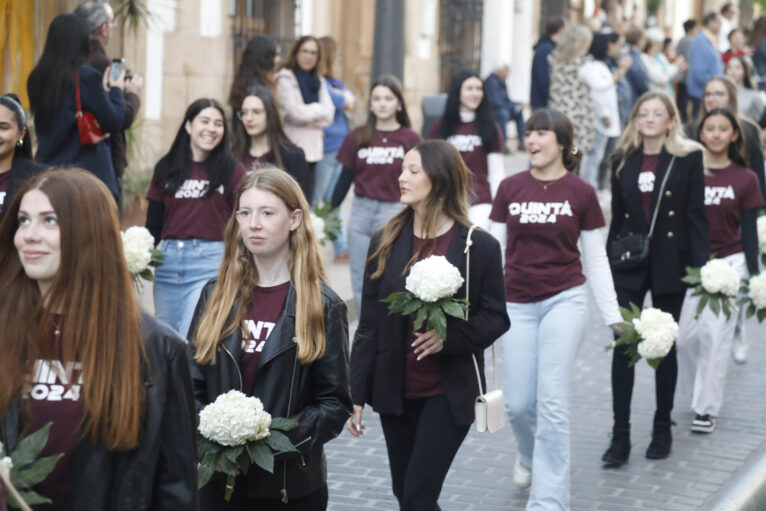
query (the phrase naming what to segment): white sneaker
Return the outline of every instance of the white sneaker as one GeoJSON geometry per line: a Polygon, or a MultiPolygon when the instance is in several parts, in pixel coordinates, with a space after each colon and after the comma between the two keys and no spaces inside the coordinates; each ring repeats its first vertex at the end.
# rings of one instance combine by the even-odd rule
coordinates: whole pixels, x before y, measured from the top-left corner
{"type": "Polygon", "coordinates": [[[522,488],[522,489],[527,488],[531,485],[532,474],[531,469],[526,467],[523,465],[519,456],[517,456],[513,469],[513,480],[517,487],[522,488]]]}

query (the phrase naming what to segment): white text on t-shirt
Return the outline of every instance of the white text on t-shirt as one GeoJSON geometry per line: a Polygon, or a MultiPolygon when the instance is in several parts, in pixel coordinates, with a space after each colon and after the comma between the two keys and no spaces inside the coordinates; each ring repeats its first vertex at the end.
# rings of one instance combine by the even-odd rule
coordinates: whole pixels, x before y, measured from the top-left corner
{"type": "Polygon", "coordinates": [[[400,146],[394,147],[383,147],[371,146],[369,147],[364,147],[359,149],[357,155],[360,160],[365,160],[367,164],[389,164],[393,163],[395,158],[404,159],[404,148],[400,146]]]}
{"type": "Polygon", "coordinates": [[[80,397],[80,389],[83,382],[81,362],[68,362],[64,364],[56,359],[51,361],[38,359],[35,363],[33,372],[30,379],[31,388],[28,395],[35,400],[56,401],[67,400],[78,401],[80,397]],[[77,384],[72,384],[75,380],[77,384]]]}
{"type": "Polygon", "coordinates": [[[480,147],[482,144],[481,138],[477,135],[463,135],[459,134],[450,136],[447,140],[460,152],[472,152],[476,147],[480,147]]]}
{"type": "Polygon", "coordinates": [[[705,205],[720,205],[722,199],[728,199],[735,200],[735,195],[732,186],[728,185],[729,186],[705,186],[705,205]]]}
{"type": "MultiPolygon", "coordinates": [[[[199,198],[204,197],[210,183],[210,180],[188,179],[184,181],[184,182],[175,193],[175,198],[179,199],[186,198],[199,198]]],[[[220,185],[217,190],[218,193],[224,194],[224,186],[220,185]]]]}
{"type": "Polygon", "coordinates": [[[536,202],[516,202],[510,203],[508,208],[511,216],[520,216],[519,223],[556,223],[558,215],[573,216],[572,210],[568,200],[562,202],[552,202],[548,203],[536,202]]]}
{"type": "Polygon", "coordinates": [[[245,320],[246,326],[250,337],[244,350],[248,353],[254,353],[262,351],[267,339],[275,325],[275,323],[262,321],[245,320]]]}
{"type": "Polygon", "coordinates": [[[655,172],[640,172],[638,179],[638,183],[639,191],[643,193],[649,193],[653,192],[655,179],[655,172]]]}

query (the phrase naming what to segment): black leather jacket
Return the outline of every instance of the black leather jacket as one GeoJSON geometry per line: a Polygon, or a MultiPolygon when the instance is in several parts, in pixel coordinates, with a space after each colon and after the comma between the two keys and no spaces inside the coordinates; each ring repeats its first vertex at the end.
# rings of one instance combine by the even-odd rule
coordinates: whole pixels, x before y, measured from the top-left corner
{"type": "MultiPolygon", "coordinates": [[[[74,455],[73,484],[69,508],[73,510],[95,510],[126,511],[145,510],[197,510],[196,424],[190,374],[190,362],[185,344],[170,328],[147,315],[141,314],[141,330],[145,343],[148,366],[144,369],[145,407],[143,423],[138,447],[126,452],[109,451],[101,445],[94,446],[89,436],[78,443],[74,455]]],[[[2,422],[2,440],[9,452],[15,449],[18,440],[19,402],[18,396],[7,409],[2,422]]]]}
{"type": "MultiPolygon", "coordinates": [[[[270,334],[260,358],[251,394],[261,399],[265,409],[274,417],[289,417],[299,420],[299,426],[287,434],[299,450],[299,454],[277,455],[274,475],[252,465],[248,472],[248,492],[251,498],[266,499],[285,499],[302,497],[314,492],[326,484],[326,461],[323,449],[325,443],[339,435],[352,410],[349,383],[348,329],[345,303],[327,286],[322,285],[323,303],[327,343],[325,356],[305,366],[297,360],[297,346],[294,341],[296,296],[294,286],[290,284],[285,307],[270,334]]],[[[234,333],[221,342],[219,354],[214,364],[200,365],[194,360],[192,370],[195,398],[198,412],[218,396],[233,389],[242,390],[241,362],[242,354],[241,330],[237,329],[234,333]]],[[[203,290],[192,321],[190,331],[194,331],[215,286],[215,279],[209,282],[203,290]]],[[[230,318],[236,315],[236,304],[230,318]]]]}

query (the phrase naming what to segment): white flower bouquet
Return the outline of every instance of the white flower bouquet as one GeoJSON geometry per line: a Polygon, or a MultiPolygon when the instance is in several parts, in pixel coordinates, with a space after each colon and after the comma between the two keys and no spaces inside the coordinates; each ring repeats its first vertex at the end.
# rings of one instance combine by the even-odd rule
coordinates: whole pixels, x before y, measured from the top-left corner
{"type": "Polygon", "coordinates": [[[43,449],[48,442],[52,422],[50,422],[32,434],[27,435],[26,430],[21,434],[17,446],[9,456],[5,456],[4,446],[0,442],[0,480],[7,493],[4,498],[10,507],[31,510],[31,505],[51,504],[52,500],[35,492],[32,488],[44,481],[53,470],[63,454],[58,454],[41,458],[40,455],[43,449]]]}
{"type": "Polygon", "coordinates": [[[149,281],[154,281],[154,275],[151,270],[151,267],[161,267],[164,256],[162,252],[154,247],[154,239],[146,227],[134,226],[129,228],[121,233],[123,248],[127,264],[137,290],[140,290],[141,285],[140,278],[149,281]]]}
{"type": "Polygon", "coordinates": [[[740,291],[743,296],[737,301],[737,305],[746,306],[746,317],[749,318],[755,315],[760,323],[766,318],[766,272],[763,272],[758,275],[753,276],[748,279],[743,279],[740,291]]]}
{"type": "Polygon", "coordinates": [[[398,313],[405,315],[416,314],[414,325],[415,332],[419,330],[425,321],[427,330],[434,329],[441,338],[446,341],[446,315],[464,319],[469,304],[467,300],[452,298],[464,282],[459,270],[443,256],[430,256],[413,265],[406,279],[405,286],[406,291],[393,293],[380,301],[389,304],[388,308],[389,314],[398,313]]]}
{"type": "Polygon", "coordinates": [[[261,402],[258,398],[247,396],[238,390],[233,390],[218,396],[215,401],[207,405],[200,413],[198,431],[198,457],[200,461],[198,476],[198,487],[202,488],[210,479],[216,470],[227,474],[227,482],[225,500],[230,500],[234,487],[236,474],[240,473],[247,474],[251,462],[272,474],[274,469],[274,457],[276,453],[297,452],[296,448],[283,432],[294,428],[299,424],[295,419],[273,418],[265,411],[261,402]]]}
{"type": "Polygon", "coordinates": [[[706,304],[717,317],[722,309],[727,319],[731,317],[731,313],[735,308],[731,298],[736,296],[740,287],[740,276],[731,264],[724,260],[712,258],[701,268],[686,267],[687,275],[680,280],[695,287],[691,296],[701,296],[697,308],[695,318],[699,317],[706,304]]]}
{"type": "Polygon", "coordinates": [[[645,358],[650,366],[655,369],[671,349],[679,334],[679,326],[670,314],[655,308],[646,308],[641,310],[632,302],[629,310],[621,307],[620,312],[625,321],[617,324],[624,333],[613,343],[606,346],[607,350],[620,345],[627,345],[627,351],[631,358],[629,366],[635,365],[641,358],[645,358]]]}
{"type": "Polygon", "coordinates": [[[341,228],[341,222],[339,208],[332,208],[330,203],[327,202],[322,205],[315,205],[313,209],[310,213],[311,221],[314,233],[320,243],[324,244],[325,240],[335,241],[340,234],[341,228]]]}

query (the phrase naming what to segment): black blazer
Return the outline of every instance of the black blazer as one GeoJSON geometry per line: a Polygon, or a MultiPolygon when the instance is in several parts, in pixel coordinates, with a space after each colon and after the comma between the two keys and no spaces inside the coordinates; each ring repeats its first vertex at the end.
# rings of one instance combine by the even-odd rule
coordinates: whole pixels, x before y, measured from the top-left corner
{"type": "MultiPolygon", "coordinates": [[[[285,146],[287,145],[280,145],[279,150],[284,170],[294,178],[300,186],[308,202],[312,201],[314,179],[313,175],[306,160],[304,150],[295,145],[285,146]]],[[[272,149],[267,155],[267,161],[272,164],[277,165],[276,158],[272,149]]]]}
{"type": "MultiPolygon", "coordinates": [[[[650,286],[652,291],[659,294],[684,292],[686,286],[680,280],[685,274],[685,266],[700,267],[709,259],[708,227],[704,205],[704,173],[701,151],[695,151],[683,157],[676,157],[674,166],[665,187],[650,247],[649,265],[628,271],[612,269],[615,288],[639,291],[650,268],[650,286]]],[[[643,154],[641,149],[629,153],[624,166],[617,174],[620,157],[614,158],[612,165],[612,217],[607,243],[620,237],[636,233],[649,233],[649,224],[646,220],[638,187],[638,180],[643,154]]],[[[672,157],[664,148],[659,158],[652,198],[652,212],[656,206],[660,187],[672,157]]]]}
{"type": "Polygon", "coordinates": [[[9,207],[18,191],[29,178],[48,169],[48,166],[20,156],[18,154],[13,157],[8,187],[0,216],[0,221],[3,217],[5,212],[9,207]]]}
{"type": "MultiPolygon", "coordinates": [[[[405,368],[405,347],[409,324],[408,318],[400,314],[388,315],[387,304],[379,301],[391,293],[405,290],[405,277],[401,274],[412,254],[413,226],[411,220],[403,228],[392,248],[383,275],[377,279],[370,278],[376,267],[376,262],[371,263],[365,271],[360,322],[354,340],[351,356],[351,388],[353,402],[358,405],[368,403],[380,414],[401,415],[403,411],[405,368]]],[[[472,235],[469,308],[469,321],[448,317],[447,338],[442,352],[435,355],[440,361],[441,382],[457,426],[470,425],[474,420],[474,400],[480,394],[471,354],[476,354],[482,378],[482,387],[486,390],[483,372],[483,352],[511,326],[506,310],[502,258],[499,243],[489,233],[476,229],[472,235]]],[[[456,223],[453,237],[449,245],[446,257],[466,278],[465,251],[468,227],[456,223]]],[[[373,235],[369,250],[370,255],[378,248],[382,230],[373,235]]],[[[465,298],[465,283],[455,296],[465,298]]]]}

